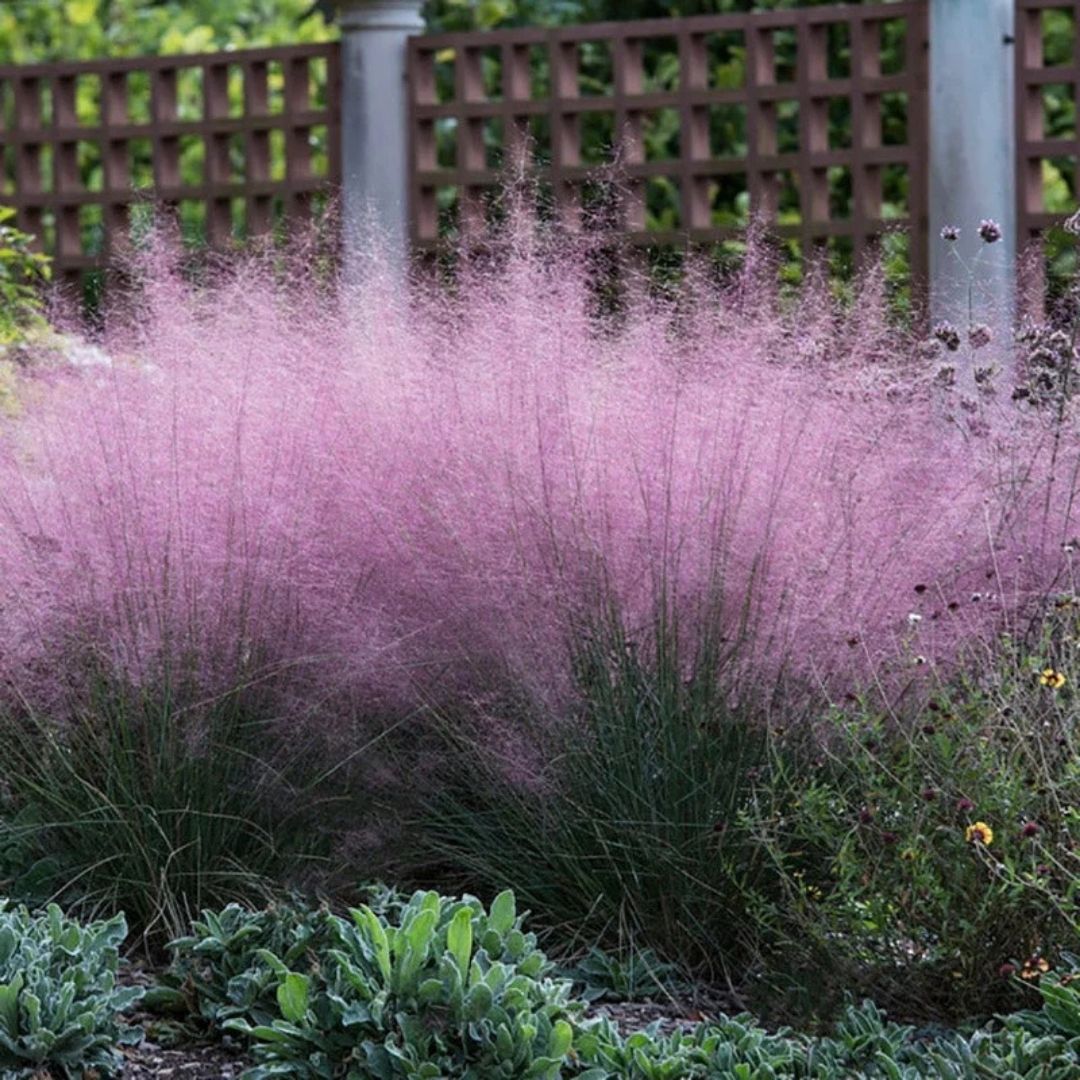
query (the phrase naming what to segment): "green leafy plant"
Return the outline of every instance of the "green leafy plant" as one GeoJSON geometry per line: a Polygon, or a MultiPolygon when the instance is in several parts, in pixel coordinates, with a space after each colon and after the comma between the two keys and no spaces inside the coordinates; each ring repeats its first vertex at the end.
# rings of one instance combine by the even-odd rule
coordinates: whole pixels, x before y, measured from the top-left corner
{"type": "Polygon", "coordinates": [[[260,960],[259,952],[268,951],[290,968],[311,969],[328,937],[324,909],[314,909],[299,900],[291,903],[276,903],[256,912],[234,903],[217,912],[207,910],[193,924],[191,933],[168,944],[174,960],[158,986],[147,994],[146,1005],[162,1009],[190,1011],[217,1027],[232,1017],[242,1017],[254,1024],[269,1024],[275,1016],[277,980],[273,970],[260,960]]]}
{"type": "Polygon", "coordinates": [[[0,206],[0,346],[18,339],[32,325],[41,322],[41,287],[50,278],[50,261],[46,255],[33,250],[33,238],[11,224],[16,212],[12,208],[0,206]]]}
{"type": "Polygon", "coordinates": [[[594,947],[575,962],[562,968],[561,973],[580,988],[580,996],[587,1002],[610,1000],[626,1002],[669,996],[681,981],[678,969],[673,965],[665,963],[649,949],[629,950],[621,954],[594,947]]]}
{"type": "MultiPolygon", "coordinates": [[[[360,1080],[406,1077],[541,1077],[592,1080],[832,1080],[853,1075],[873,1080],[961,1080],[974,1076],[1012,1080],[1067,1080],[1080,1066],[1080,986],[1072,973],[1048,976],[1041,987],[1044,1008],[1006,1016],[997,1024],[964,1032],[894,1023],[873,1003],[846,1004],[827,1034],[815,1036],[785,1028],[767,1032],[751,1016],[721,1017],[664,1035],[656,1024],[625,1035],[608,1019],[583,1019],[584,1002],[571,999],[569,984],[548,979],[551,969],[517,914],[511,893],[501,894],[487,911],[472,897],[458,900],[420,891],[400,905],[393,890],[378,890],[379,897],[394,897],[390,918],[364,906],[343,919],[323,909],[273,907],[257,914],[234,907],[206,915],[178,951],[201,970],[196,976],[211,1007],[204,1014],[214,1024],[254,1041],[257,1064],[244,1075],[250,1080],[273,1076],[360,1080]],[[260,969],[257,996],[244,998],[256,969],[260,969]],[[257,946],[276,941],[279,955],[257,946]]],[[[1075,971],[1076,961],[1064,955],[1063,963],[1075,971]]]]}
{"type": "Polygon", "coordinates": [[[981,1028],[963,1036],[960,1032],[930,1033],[891,1022],[871,1002],[846,1007],[831,1034],[815,1038],[784,1028],[774,1032],[764,1031],[750,1016],[722,1018],[685,1033],[661,1036],[652,1028],[623,1037],[607,1022],[591,1025],[575,1039],[579,1063],[589,1080],[696,1080],[838,1080],[842,1077],[858,1077],[867,1080],[961,1080],[974,1076],[1004,1080],[1068,1080],[1080,1065],[1080,1040],[1055,1031],[1031,1032],[1009,1019],[1005,1028],[981,1028]]]}
{"type": "Polygon", "coordinates": [[[1075,810],[1080,791],[1075,731],[1078,702],[1073,690],[1075,643],[1080,622],[1075,601],[1066,595],[1051,603],[1032,637],[1004,638],[992,649],[969,653],[961,670],[933,687],[921,706],[899,715],[861,700],[835,711],[801,751],[788,744],[754,802],[752,826],[784,875],[784,893],[767,914],[772,940],[781,942],[770,966],[777,974],[801,972],[812,989],[805,1009],[820,1016],[847,991],[872,995],[892,1010],[915,1019],[956,1019],[1005,1011],[1025,1003],[1025,988],[1056,966],[1059,951],[1074,941],[1078,925],[1080,819],[1075,810]]]}
{"type": "Polygon", "coordinates": [[[512,893],[499,894],[488,911],[472,897],[455,900],[423,892],[415,894],[394,924],[365,906],[351,912],[349,920],[326,914],[333,944],[312,973],[292,971],[281,958],[265,950],[260,956],[276,976],[277,1016],[272,1023],[254,1026],[239,1017],[226,1022],[226,1028],[253,1039],[258,1063],[247,1075],[252,1080],[277,1075],[323,1080],[341,1076],[378,1078],[455,1076],[474,1080],[559,1076],[572,1046],[570,983],[549,979],[550,966],[531,934],[523,932],[512,893]]]}
{"type": "Polygon", "coordinates": [[[1061,1034],[1071,1038],[1080,1038],[1080,959],[1070,952],[1062,950],[1059,969],[1042,973],[1036,985],[1042,1001],[1042,1009],[1031,1009],[1009,1015],[1004,1019],[1010,1027],[1031,1032],[1038,1035],[1061,1034]]]}
{"type": "MultiPolygon", "coordinates": [[[[328,28],[322,14],[329,7],[302,0],[117,0],[27,0],[16,8],[6,7],[0,11],[0,53],[14,64],[161,53],[187,53],[328,39],[328,28]]],[[[80,119],[97,104],[92,87],[79,85],[76,110],[80,119]]]]}
{"type": "Polygon", "coordinates": [[[66,917],[52,904],[43,915],[32,914],[24,907],[10,908],[0,900],[0,1075],[13,1078],[48,1075],[70,1078],[85,1076],[90,1069],[109,1076],[116,1072],[121,1060],[116,1046],[139,1041],[142,1033],[121,1023],[120,1015],[142,996],[141,988],[117,986],[119,948],[128,933],[123,916],[85,926],[66,917]]]}

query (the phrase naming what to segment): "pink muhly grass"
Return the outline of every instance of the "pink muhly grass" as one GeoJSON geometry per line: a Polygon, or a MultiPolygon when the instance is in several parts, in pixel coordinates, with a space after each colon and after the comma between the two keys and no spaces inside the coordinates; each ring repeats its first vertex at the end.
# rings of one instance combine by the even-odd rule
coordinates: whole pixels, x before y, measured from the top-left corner
{"type": "Polygon", "coordinates": [[[820,285],[788,314],[755,268],[724,289],[701,284],[668,302],[639,293],[618,321],[597,319],[581,256],[527,244],[467,274],[454,294],[417,284],[403,291],[385,270],[336,297],[307,280],[299,259],[284,276],[269,258],[239,262],[202,289],[185,285],[160,246],[146,262],[130,311],[104,334],[113,367],[28,379],[25,413],[7,426],[0,469],[0,575],[4,678],[32,705],[55,706],[88,664],[138,686],[167,679],[213,695],[248,680],[273,680],[283,718],[402,715],[447,696],[479,701],[509,685],[558,711],[570,690],[566,637],[602,595],[616,604],[630,634],[644,637],[661,604],[690,632],[744,633],[739,673],[757,681],[783,669],[814,685],[859,684],[927,657],[945,663],[965,640],[1016,614],[1060,578],[1071,523],[1077,440],[1069,425],[1051,477],[1049,428],[999,403],[989,433],[976,436],[938,392],[915,341],[889,327],[879,285],[869,278],[851,315],[832,307],[820,285]],[[994,594],[993,604],[972,604],[973,592],[994,594]]]}

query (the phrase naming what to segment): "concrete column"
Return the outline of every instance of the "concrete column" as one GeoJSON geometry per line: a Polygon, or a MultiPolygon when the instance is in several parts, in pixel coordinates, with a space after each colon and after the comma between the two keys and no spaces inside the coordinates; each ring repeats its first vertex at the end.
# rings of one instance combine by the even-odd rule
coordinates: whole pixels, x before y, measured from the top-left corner
{"type": "Polygon", "coordinates": [[[1017,252],[1015,107],[1014,102],[1014,0],[930,0],[930,173],[929,194],[931,319],[950,322],[964,334],[968,326],[969,276],[964,266],[974,269],[973,319],[1005,330],[1012,327],[1015,315],[1015,261],[1017,252]],[[980,219],[992,219],[1002,227],[1002,240],[985,246],[977,235],[980,219]],[[952,245],[939,239],[944,226],[959,226],[961,238],[952,245]]]}
{"type": "Polygon", "coordinates": [[[391,259],[404,266],[408,248],[409,139],[407,122],[406,39],[425,29],[421,13],[423,0],[337,0],[341,33],[342,65],[342,206],[346,276],[354,279],[359,276],[373,236],[391,259]]]}

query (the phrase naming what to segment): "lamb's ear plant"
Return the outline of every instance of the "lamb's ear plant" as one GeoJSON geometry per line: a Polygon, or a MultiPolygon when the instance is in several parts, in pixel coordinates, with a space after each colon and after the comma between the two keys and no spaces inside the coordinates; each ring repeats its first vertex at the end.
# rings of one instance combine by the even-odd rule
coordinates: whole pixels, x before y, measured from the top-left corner
{"type": "Polygon", "coordinates": [[[12,908],[0,900],[0,1076],[7,1078],[51,1076],[75,1079],[94,1074],[112,1076],[118,1073],[122,1060],[118,1047],[141,1040],[141,1030],[124,1025],[121,1015],[142,997],[142,988],[118,986],[119,949],[128,933],[122,914],[106,921],[83,925],[64,916],[55,904],[42,914],[33,914],[24,907],[12,908]]]}
{"type": "Polygon", "coordinates": [[[668,998],[684,984],[676,967],[663,961],[649,949],[629,949],[622,953],[614,952],[593,945],[584,955],[562,968],[560,973],[574,982],[584,1000],[590,1002],[609,1000],[625,1002],[668,998]]]}
{"type": "Polygon", "coordinates": [[[415,894],[393,923],[366,907],[352,910],[348,918],[325,914],[332,943],[313,973],[295,971],[267,950],[259,955],[276,977],[277,1015],[271,1023],[254,1025],[235,1017],[224,1026],[253,1040],[257,1065],[246,1074],[250,1080],[279,1075],[315,1080],[345,1075],[368,1076],[384,1080],[453,1076],[476,1080],[560,1077],[572,1047],[570,982],[549,979],[550,965],[536,946],[535,936],[523,931],[511,892],[501,893],[487,910],[473,898],[452,900],[431,892],[415,894]]]}
{"type": "Polygon", "coordinates": [[[208,909],[192,924],[191,933],[168,944],[173,961],[157,987],[147,993],[146,1005],[164,1011],[181,1011],[195,1014],[216,1028],[232,1017],[241,1017],[256,1025],[271,1023],[276,1011],[277,974],[260,956],[267,951],[288,967],[305,973],[317,964],[319,952],[329,939],[325,909],[315,909],[298,899],[254,911],[234,903],[217,912],[208,909]]]}
{"type": "Polygon", "coordinates": [[[1080,1040],[1045,1027],[1035,1032],[1007,1017],[1005,1027],[981,1028],[967,1033],[920,1030],[889,1021],[871,1002],[847,1004],[831,1034],[819,1036],[802,1035],[785,1028],[767,1032],[749,1016],[718,1019],[686,1031],[663,1035],[653,1028],[623,1036],[607,1021],[588,1025],[574,1040],[579,1065],[590,1080],[776,1080],[793,1077],[823,1080],[857,1077],[867,1080],[966,1080],[977,1076],[989,1080],[1070,1080],[1080,1068],[1080,1040]]]}

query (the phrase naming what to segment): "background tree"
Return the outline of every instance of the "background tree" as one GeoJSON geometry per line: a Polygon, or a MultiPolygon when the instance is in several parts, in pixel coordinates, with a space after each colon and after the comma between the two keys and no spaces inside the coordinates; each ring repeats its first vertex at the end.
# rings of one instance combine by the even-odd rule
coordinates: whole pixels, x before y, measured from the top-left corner
{"type": "Polygon", "coordinates": [[[324,40],[337,34],[310,0],[4,0],[0,5],[0,63],[20,63],[160,53],[191,53],[225,48],[324,40]]]}

